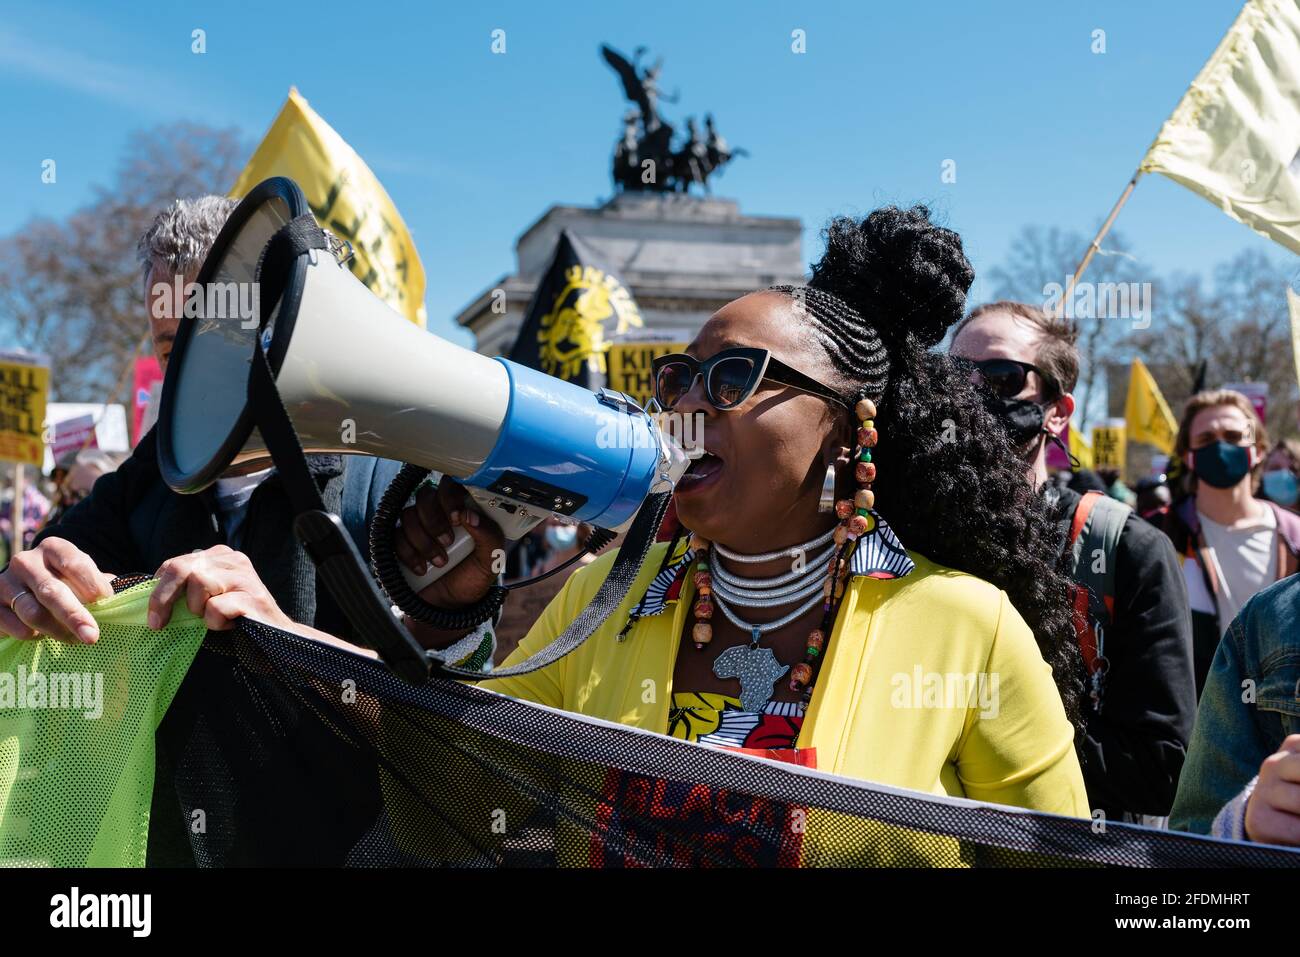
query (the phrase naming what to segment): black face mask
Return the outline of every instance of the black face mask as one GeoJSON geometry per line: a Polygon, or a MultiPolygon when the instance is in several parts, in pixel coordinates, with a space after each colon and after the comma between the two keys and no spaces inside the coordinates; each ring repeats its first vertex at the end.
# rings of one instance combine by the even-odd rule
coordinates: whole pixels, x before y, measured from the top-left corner
{"type": "Polygon", "coordinates": [[[1238,446],[1219,440],[1193,452],[1193,471],[1197,478],[1216,488],[1225,489],[1230,488],[1237,484],[1249,473],[1251,466],[1249,447],[1238,446]]]}
{"type": "Polygon", "coordinates": [[[1004,398],[993,396],[986,396],[984,402],[986,410],[1003,424],[1016,448],[1023,449],[1031,444],[1044,429],[1046,412],[1044,407],[1028,399],[1004,398]]]}

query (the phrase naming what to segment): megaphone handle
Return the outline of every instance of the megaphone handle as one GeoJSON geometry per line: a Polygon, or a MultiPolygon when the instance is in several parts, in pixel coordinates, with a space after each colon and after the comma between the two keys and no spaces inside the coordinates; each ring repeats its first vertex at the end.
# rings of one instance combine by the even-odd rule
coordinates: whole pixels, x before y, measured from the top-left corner
{"type": "Polygon", "coordinates": [[[470,555],[474,549],[474,542],[464,527],[455,527],[453,542],[446,548],[448,560],[441,568],[430,563],[425,573],[417,576],[403,564],[399,563],[402,574],[411,590],[417,593],[437,580],[470,555]]]}
{"type": "MultiPolygon", "coordinates": [[[[469,487],[469,500],[465,504],[465,509],[473,508],[493,521],[501,530],[507,540],[516,541],[524,536],[546,518],[544,513],[539,515],[514,506],[503,507],[498,498],[492,493],[477,487],[469,487]]],[[[399,561],[398,565],[409,587],[416,593],[436,581],[473,552],[474,543],[463,526],[454,528],[454,541],[447,547],[448,561],[441,568],[430,565],[423,575],[416,576],[399,561]]]]}

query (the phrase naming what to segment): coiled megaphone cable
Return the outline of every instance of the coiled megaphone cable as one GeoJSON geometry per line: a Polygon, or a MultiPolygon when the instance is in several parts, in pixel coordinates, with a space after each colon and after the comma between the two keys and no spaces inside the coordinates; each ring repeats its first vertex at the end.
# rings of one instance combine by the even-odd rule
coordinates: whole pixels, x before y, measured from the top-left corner
{"type": "Polygon", "coordinates": [[[411,495],[430,474],[429,469],[407,463],[403,465],[384,493],[375,511],[370,530],[370,560],[376,576],[388,597],[406,616],[436,628],[451,631],[472,629],[496,615],[503,603],[508,592],[503,586],[494,585],[480,601],[461,609],[451,610],[438,608],[424,601],[411,589],[402,573],[393,542],[402,511],[411,495]]]}

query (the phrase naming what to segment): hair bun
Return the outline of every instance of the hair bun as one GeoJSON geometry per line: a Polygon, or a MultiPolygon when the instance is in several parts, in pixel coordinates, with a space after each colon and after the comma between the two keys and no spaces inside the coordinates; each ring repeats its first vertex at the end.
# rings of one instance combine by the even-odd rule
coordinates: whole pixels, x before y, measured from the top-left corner
{"type": "Polygon", "coordinates": [[[891,205],[874,211],[861,221],[836,216],[825,229],[826,251],[812,267],[810,286],[835,294],[859,311],[887,343],[913,342],[924,349],[941,343],[949,328],[961,319],[974,274],[957,232],[933,224],[927,207],[918,205],[906,210],[891,205]]]}

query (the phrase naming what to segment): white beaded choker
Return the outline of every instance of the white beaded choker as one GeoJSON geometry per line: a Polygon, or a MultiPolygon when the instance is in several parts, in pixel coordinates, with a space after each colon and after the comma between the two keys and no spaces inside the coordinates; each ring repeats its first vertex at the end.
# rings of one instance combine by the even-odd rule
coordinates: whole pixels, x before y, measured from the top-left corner
{"type": "Polygon", "coordinates": [[[777,630],[802,616],[821,600],[825,580],[829,572],[829,562],[837,546],[831,543],[834,528],[826,533],[800,545],[758,555],[743,555],[732,551],[717,543],[713,544],[710,565],[713,572],[713,595],[716,606],[735,625],[751,634],[751,641],[756,643],[759,635],[777,630]],[[762,578],[741,577],[727,571],[717,560],[718,555],[740,563],[754,563],[786,558],[802,563],[789,572],[762,578]],[[752,609],[781,607],[796,602],[800,604],[789,613],[773,621],[757,625],[741,620],[731,607],[752,609]],[[809,551],[828,545],[821,553],[809,558],[809,551]]]}
{"type": "Polygon", "coordinates": [[[712,547],[721,555],[731,561],[742,563],[759,563],[787,557],[792,559],[811,550],[830,542],[833,537],[835,530],[833,526],[827,532],[805,543],[770,552],[754,555],[747,555],[734,552],[722,545],[715,542],[712,547]]]}

